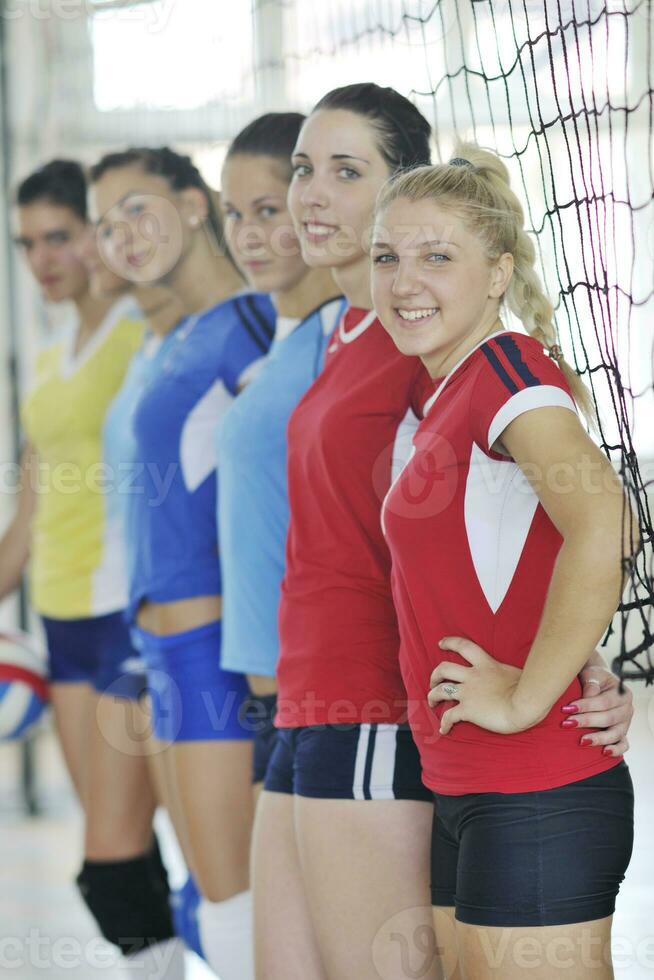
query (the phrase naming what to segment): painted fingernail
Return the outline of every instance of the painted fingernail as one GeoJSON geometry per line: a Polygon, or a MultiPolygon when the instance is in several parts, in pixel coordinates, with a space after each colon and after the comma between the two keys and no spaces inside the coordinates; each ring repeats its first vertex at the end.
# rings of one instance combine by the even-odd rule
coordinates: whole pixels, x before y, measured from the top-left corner
{"type": "Polygon", "coordinates": [[[591,736],[585,736],[581,738],[580,743],[583,746],[593,745],[591,736]]]}
{"type": "Polygon", "coordinates": [[[603,754],[608,756],[612,756],[613,754],[611,747],[607,746],[603,748],[603,754]]]}
{"type": "Polygon", "coordinates": [[[578,720],[574,718],[568,718],[561,722],[561,727],[566,728],[571,728],[578,727],[578,720]]]}
{"type": "Polygon", "coordinates": [[[573,714],[579,712],[579,706],[575,704],[570,704],[562,706],[561,711],[567,714],[573,714]]]}

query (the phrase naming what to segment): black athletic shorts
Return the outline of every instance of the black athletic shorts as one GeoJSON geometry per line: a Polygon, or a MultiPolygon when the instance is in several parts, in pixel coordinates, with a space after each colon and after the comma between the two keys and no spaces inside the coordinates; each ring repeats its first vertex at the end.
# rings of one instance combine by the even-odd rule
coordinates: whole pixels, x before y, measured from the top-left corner
{"type": "Polygon", "coordinates": [[[431,802],[433,796],[422,783],[419,755],[408,725],[386,724],[348,724],[311,726],[289,729],[279,729],[264,785],[266,790],[316,798],[374,800],[406,799],[431,802]]]}
{"type": "Polygon", "coordinates": [[[633,789],[628,766],[622,761],[610,769],[577,782],[544,791],[511,794],[489,793],[446,796],[436,793],[432,840],[432,905],[454,907],[457,920],[474,925],[506,927],[561,925],[596,920],[613,914],[618,891],[631,857],[633,841],[633,789]]]}
{"type": "Polygon", "coordinates": [[[244,705],[243,710],[246,722],[254,733],[253,783],[260,783],[264,781],[266,773],[275,744],[278,731],[274,726],[277,698],[276,694],[268,695],[250,695],[244,705]]]}

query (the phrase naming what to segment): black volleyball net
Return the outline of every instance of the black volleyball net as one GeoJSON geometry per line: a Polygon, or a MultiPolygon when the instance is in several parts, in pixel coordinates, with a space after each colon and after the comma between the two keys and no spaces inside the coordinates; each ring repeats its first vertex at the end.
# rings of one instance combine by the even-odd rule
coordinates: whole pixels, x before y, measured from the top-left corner
{"type": "Polygon", "coordinates": [[[497,151],[505,160],[527,216],[564,352],[591,390],[599,418],[599,439],[628,487],[639,521],[643,547],[628,568],[629,585],[608,635],[615,668],[623,677],[654,682],[652,613],[654,606],[652,498],[647,498],[654,479],[654,394],[652,388],[654,342],[654,162],[652,62],[654,6],[649,2],[578,0],[474,0],[470,2],[390,2],[386,0],[332,0],[316,5],[300,1],[281,4],[286,22],[283,68],[290,103],[309,105],[330,86],[371,79],[409,94],[434,123],[437,160],[448,159],[455,136],[470,138],[497,151]]]}

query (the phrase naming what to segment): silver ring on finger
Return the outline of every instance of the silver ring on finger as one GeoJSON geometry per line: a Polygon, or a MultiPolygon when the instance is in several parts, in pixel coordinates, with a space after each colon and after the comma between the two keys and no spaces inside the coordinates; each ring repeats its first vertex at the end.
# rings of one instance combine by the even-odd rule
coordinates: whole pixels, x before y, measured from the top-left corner
{"type": "Polygon", "coordinates": [[[446,683],[441,685],[441,689],[446,696],[450,699],[458,699],[458,689],[459,685],[450,683],[446,683]]]}

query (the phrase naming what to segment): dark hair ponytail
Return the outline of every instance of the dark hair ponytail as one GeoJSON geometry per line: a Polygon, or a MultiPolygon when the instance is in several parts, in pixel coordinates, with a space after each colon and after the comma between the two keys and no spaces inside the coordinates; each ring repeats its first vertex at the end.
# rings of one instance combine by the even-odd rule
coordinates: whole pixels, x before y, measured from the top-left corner
{"type": "Polygon", "coordinates": [[[290,160],[298,138],[302,125],[306,118],[303,114],[295,112],[275,112],[262,115],[250,123],[234,138],[228,150],[226,160],[239,154],[271,157],[283,164],[290,180],[292,173],[290,160]]]}
{"type": "Polygon", "coordinates": [[[16,194],[16,203],[20,206],[27,206],[37,201],[47,201],[53,204],[70,208],[83,222],[87,221],[87,182],[83,167],[77,162],[72,160],[56,159],[51,161],[32,173],[19,184],[16,194]]]}
{"type": "Polygon", "coordinates": [[[415,166],[429,164],[431,160],[431,149],[430,145],[431,125],[410,101],[392,88],[379,86],[374,83],[357,83],[332,90],[319,100],[312,112],[324,109],[342,109],[356,113],[369,120],[378,133],[379,149],[392,174],[415,166]]]}
{"type": "Polygon", "coordinates": [[[132,147],[125,151],[107,154],[90,170],[90,179],[92,183],[97,182],[107,171],[135,164],[140,166],[148,173],[163,176],[168,180],[172,189],[179,191],[192,187],[200,189],[207,199],[207,222],[219,249],[231,259],[225,241],[222,223],[217,205],[217,193],[208,186],[190,156],[178,153],[167,146],[157,148],[132,147]]]}

